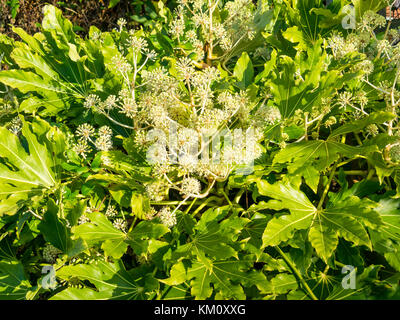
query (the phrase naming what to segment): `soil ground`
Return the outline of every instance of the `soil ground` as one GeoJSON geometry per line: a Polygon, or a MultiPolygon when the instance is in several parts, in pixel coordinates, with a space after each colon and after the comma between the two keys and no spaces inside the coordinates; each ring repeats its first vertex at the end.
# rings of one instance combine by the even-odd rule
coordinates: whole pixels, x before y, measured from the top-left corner
{"type": "Polygon", "coordinates": [[[43,6],[47,4],[53,4],[62,10],[65,17],[72,21],[78,32],[84,35],[92,24],[103,31],[108,31],[117,26],[117,20],[122,17],[129,21],[129,15],[142,15],[144,11],[144,5],[138,5],[140,1],[122,0],[114,8],[108,9],[109,0],[66,0],[62,1],[54,0],[19,0],[19,9],[15,19],[13,19],[10,6],[7,0],[0,0],[0,33],[4,33],[10,36],[15,37],[11,29],[11,25],[22,28],[31,34],[39,31],[38,25],[41,21],[43,17],[42,10],[43,6]],[[133,5],[134,1],[136,5],[133,5]]]}

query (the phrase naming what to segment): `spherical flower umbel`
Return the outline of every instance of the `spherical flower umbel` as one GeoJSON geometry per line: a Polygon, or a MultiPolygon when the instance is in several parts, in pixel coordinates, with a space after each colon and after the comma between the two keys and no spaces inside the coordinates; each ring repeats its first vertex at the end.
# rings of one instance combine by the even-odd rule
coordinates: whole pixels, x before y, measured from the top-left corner
{"type": "Polygon", "coordinates": [[[113,137],[112,136],[112,129],[109,127],[105,125],[101,127],[100,127],[98,131],[99,136],[103,136],[109,138],[113,137]]]}
{"type": "Polygon", "coordinates": [[[374,137],[375,136],[379,133],[379,130],[376,124],[372,124],[368,125],[365,129],[365,130],[367,134],[368,137],[370,135],[374,137]]]}
{"type": "Polygon", "coordinates": [[[122,74],[124,74],[124,75],[128,73],[132,70],[132,66],[130,65],[126,59],[122,54],[118,53],[118,54],[114,56],[111,60],[112,64],[111,67],[122,74]]]}
{"type": "Polygon", "coordinates": [[[84,107],[88,109],[92,108],[96,109],[96,108],[101,101],[99,97],[98,96],[94,94],[90,94],[90,95],[86,97],[84,104],[84,107]]]}
{"type": "Polygon", "coordinates": [[[10,125],[8,128],[8,130],[12,132],[14,135],[18,135],[21,132],[22,128],[22,122],[20,118],[18,117],[16,117],[11,120],[10,125]]]}
{"type": "Polygon", "coordinates": [[[150,199],[154,201],[161,201],[165,199],[166,193],[168,189],[168,185],[165,181],[161,180],[157,180],[157,181],[150,183],[146,185],[146,192],[150,199]]]}
{"type": "Polygon", "coordinates": [[[51,244],[47,244],[45,248],[43,250],[43,257],[46,261],[50,263],[54,263],[61,252],[60,250],[56,248],[52,245],[51,244]]]}
{"type": "Polygon", "coordinates": [[[282,117],[280,112],[278,108],[277,107],[269,106],[262,105],[257,111],[254,116],[253,119],[254,125],[257,127],[262,127],[265,125],[272,125],[280,121],[282,117]]]}
{"type": "Polygon", "coordinates": [[[125,232],[127,228],[127,222],[125,220],[121,218],[117,218],[113,223],[113,225],[115,228],[125,232]]]}
{"type": "Polygon", "coordinates": [[[158,215],[162,223],[163,224],[169,228],[172,228],[177,223],[176,216],[174,212],[171,212],[171,209],[168,207],[163,207],[160,211],[158,215]]]}
{"type": "Polygon", "coordinates": [[[183,179],[181,185],[182,193],[186,196],[194,195],[198,195],[199,194],[201,190],[201,186],[200,181],[192,177],[187,177],[183,179]]]}
{"type": "Polygon", "coordinates": [[[111,149],[113,144],[109,136],[105,136],[103,135],[101,136],[100,136],[96,139],[95,144],[96,148],[101,151],[107,151],[111,149]]]}
{"type": "Polygon", "coordinates": [[[73,151],[74,151],[79,155],[85,159],[86,159],[87,154],[91,152],[91,149],[86,140],[82,139],[80,139],[77,143],[73,145],[73,151]]]}
{"type": "Polygon", "coordinates": [[[113,205],[109,205],[106,210],[105,215],[108,217],[113,217],[117,216],[118,212],[117,211],[113,205]]]}
{"type": "Polygon", "coordinates": [[[92,125],[88,124],[89,123],[86,123],[79,125],[76,131],[76,136],[77,136],[85,140],[87,140],[91,138],[94,135],[95,131],[95,130],[92,125]]]}

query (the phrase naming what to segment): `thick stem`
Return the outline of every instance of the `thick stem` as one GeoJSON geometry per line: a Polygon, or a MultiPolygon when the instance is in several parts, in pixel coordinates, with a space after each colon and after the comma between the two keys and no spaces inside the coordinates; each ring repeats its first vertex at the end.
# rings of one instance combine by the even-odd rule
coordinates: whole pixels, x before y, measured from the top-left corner
{"type": "Polygon", "coordinates": [[[304,287],[304,288],[313,300],[318,300],[318,299],[313,292],[304,279],[301,274],[289,258],[277,245],[275,248],[283,258],[290,268],[292,269],[296,276],[297,276],[304,287]]]}
{"type": "Polygon", "coordinates": [[[336,162],[331,171],[329,178],[319,202],[317,208],[317,210],[320,210],[322,207],[324,203],[325,198],[329,190],[331,182],[335,174],[337,166],[337,162],[336,162]]]}

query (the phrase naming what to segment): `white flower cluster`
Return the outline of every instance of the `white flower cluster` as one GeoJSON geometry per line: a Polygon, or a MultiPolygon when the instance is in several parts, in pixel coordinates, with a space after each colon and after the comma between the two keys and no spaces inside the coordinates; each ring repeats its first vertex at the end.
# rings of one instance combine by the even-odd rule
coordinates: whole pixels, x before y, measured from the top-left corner
{"type": "Polygon", "coordinates": [[[114,220],[113,225],[115,228],[120,230],[124,232],[126,231],[127,227],[127,221],[121,218],[118,218],[114,220]]]}
{"type": "Polygon", "coordinates": [[[12,119],[9,124],[8,129],[10,131],[15,135],[17,135],[21,132],[22,128],[22,122],[20,118],[18,117],[16,117],[12,119]]]}
{"type": "Polygon", "coordinates": [[[88,218],[85,214],[83,214],[79,217],[78,221],[78,225],[79,225],[90,222],[89,216],[88,218]]]}
{"type": "Polygon", "coordinates": [[[254,22],[255,6],[251,0],[240,0],[228,1],[224,6],[220,4],[218,0],[181,0],[179,5],[175,11],[174,18],[170,25],[169,32],[180,41],[185,40],[192,44],[197,55],[198,60],[202,60],[206,54],[207,46],[219,46],[225,51],[231,50],[238,45],[240,41],[253,39],[255,32],[255,20],[254,22]],[[221,22],[213,15],[217,8],[227,17],[221,22]]]}
{"type": "Polygon", "coordinates": [[[107,151],[111,149],[113,145],[112,140],[112,129],[107,126],[103,126],[98,129],[97,134],[97,138],[95,138],[96,134],[94,127],[87,123],[79,125],[75,133],[75,135],[78,139],[77,143],[73,145],[73,150],[78,154],[84,158],[86,158],[87,154],[91,152],[92,150],[88,143],[90,143],[95,146],[97,150],[102,151],[107,151]]]}
{"type": "MultiPolygon", "coordinates": [[[[124,45],[119,48],[121,53],[114,57],[110,66],[122,80],[123,84],[119,93],[102,99],[94,94],[88,96],[84,103],[86,109],[103,115],[116,125],[132,130],[136,146],[146,153],[148,162],[153,165],[154,182],[146,186],[146,192],[151,200],[157,202],[165,200],[170,189],[176,189],[184,198],[195,197],[204,197],[211,189],[215,182],[227,179],[232,171],[246,165],[250,165],[263,153],[259,143],[263,137],[262,131],[266,125],[277,123],[282,119],[278,109],[271,107],[261,107],[254,117],[251,114],[257,103],[252,101],[245,91],[235,92],[234,88],[225,86],[220,69],[212,66],[196,63],[196,57],[184,53],[176,59],[171,59],[168,68],[162,63],[145,67],[149,57],[148,43],[137,33],[130,31],[124,45]],[[116,119],[116,113],[123,114],[123,120],[116,119]]],[[[233,42],[239,39],[250,39],[254,13],[254,5],[248,0],[238,0],[232,1],[221,7],[227,17],[227,21],[218,23],[207,15],[220,5],[214,1],[211,9],[209,1],[195,0],[182,1],[177,13],[176,20],[171,25],[172,33],[178,37],[190,37],[189,41],[203,50],[205,43],[222,46],[224,37],[233,42]],[[185,20],[191,9],[194,13],[191,18],[198,28],[187,30],[185,20]],[[207,38],[207,29],[212,29],[211,36],[207,38]]],[[[112,146],[112,130],[104,126],[97,130],[89,124],[81,124],[76,131],[77,142],[73,147],[76,152],[85,158],[92,148],[103,151],[111,150],[112,146]]],[[[158,216],[169,225],[173,225],[174,215],[164,209],[158,216]]],[[[110,157],[102,156],[102,165],[106,166],[110,164],[110,157]]],[[[116,227],[124,230],[122,222],[117,219],[114,223],[116,227]]],[[[113,217],[114,211],[109,207],[106,212],[106,216],[113,217]]]]}
{"type": "Polygon", "coordinates": [[[155,181],[147,184],[146,187],[146,192],[149,198],[154,201],[160,201],[164,200],[168,191],[169,186],[167,182],[163,180],[157,180],[155,181]]]}
{"type": "Polygon", "coordinates": [[[109,204],[106,210],[105,215],[110,218],[112,218],[118,215],[118,213],[115,207],[116,206],[110,205],[109,204]]]}
{"type": "Polygon", "coordinates": [[[163,224],[169,228],[171,228],[176,225],[177,222],[176,215],[173,211],[172,213],[170,207],[163,207],[158,214],[159,217],[162,223],[163,224]]]}

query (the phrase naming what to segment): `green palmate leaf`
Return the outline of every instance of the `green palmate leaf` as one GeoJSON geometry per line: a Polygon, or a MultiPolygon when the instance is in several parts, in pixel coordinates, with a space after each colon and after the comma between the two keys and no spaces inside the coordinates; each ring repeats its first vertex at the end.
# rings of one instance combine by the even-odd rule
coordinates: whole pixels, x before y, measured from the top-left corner
{"type": "Polygon", "coordinates": [[[379,214],[383,222],[384,227],[380,229],[381,233],[385,238],[389,238],[400,242],[400,201],[396,199],[383,199],[378,202],[379,206],[375,209],[379,214]]]}
{"type": "Polygon", "coordinates": [[[292,290],[296,290],[298,287],[298,281],[294,275],[285,273],[281,273],[271,279],[269,285],[270,286],[266,292],[271,293],[276,296],[281,294],[285,294],[289,291],[292,290]]]}
{"type": "Polygon", "coordinates": [[[62,156],[63,135],[57,129],[52,129],[48,123],[38,118],[36,118],[30,123],[23,120],[22,136],[27,140],[28,152],[22,145],[17,136],[13,134],[5,128],[0,128],[0,134],[3,138],[0,142],[0,157],[6,162],[0,164],[0,214],[6,213],[12,214],[25,203],[29,201],[31,196],[40,195],[45,191],[50,189],[57,184],[57,167],[62,156]],[[11,164],[12,169],[5,163],[11,164]],[[45,135],[46,130],[49,134],[45,135]],[[55,133],[51,136],[51,132],[55,133]]]}
{"type": "Polygon", "coordinates": [[[385,258],[391,267],[392,267],[399,272],[400,272],[400,245],[398,244],[392,244],[390,252],[385,252],[384,255],[385,258]]]}
{"type": "Polygon", "coordinates": [[[81,289],[69,288],[60,292],[51,298],[53,300],[78,299],[82,299],[84,294],[88,294],[85,299],[95,300],[100,299],[133,300],[139,300],[148,299],[150,294],[158,287],[158,283],[151,274],[142,268],[126,270],[121,260],[119,260],[115,263],[108,263],[103,261],[99,261],[95,264],[83,264],[71,266],[66,266],[57,271],[57,277],[67,280],[73,278],[77,278],[81,280],[88,280],[95,286],[97,290],[86,288],[81,289]]]}
{"type": "MultiPolygon", "coordinates": [[[[326,227],[336,231],[338,234],[348,241],[352,242],[357,245],[365,245],[372,249],[370,240],[368,235],[365,229],[362,224],[352,217],[341,214],[333,213],[328,210],[323,211],[323,222],[326,227]]],[[[347,208],[343,208],[344,211],[347,208]]]]}
{"type": "Polygon", "coordinates": [[[15,249],[12,245],[12,241],[8,236],[0,241],[0,259],[3,261],[7,260],[9,261],[13,261],[17,260],[16,253],[16,247],[15,249]]]}
{"type": "Polygon", "coordinates": [[[295,59],[285,55],[281,56],[278,64],[272,73],[272,79],[268,82],[276,104],[280,111],[283,118],[288,118],[294,115],[295,111],[298,109],[305,111],[310,111],[312,107],[319,104],[322,98],[328,96],[333,92],[334,88],[340,87],[341,78],[337,70],[327,71],[325,66],[328,62],[327,54],[323,50],[321,46],[320,42],[309,48],[306,53],[298,52],[295,59]],[[298,73],[298,77],[294,76],[298,73]],[[318,86],[318,90],[314,89],[318,86]]]}
{"type": "Polygon", "coordinates": [[[274,164],[281,163],[288,163],[288,168],[289,172],[295,174],[299,168],[302,173],[305,166],[314,166],[315,169],[319,171],[323,171],[336,161],[340,156],[351,158],[359,155],[366,154],[375,150],[376,150],[376,146],[356,147],[333,141],[313,140],[311,141],[304,141],[290,144],[276,155],[273,161],[274,164]]]}
{"type": "Polygon", "coordinates": [[[73,27],[71,22],[62,17],[61,11],[53,6],[44,6],[44,18],[42,26],[42,32],[31,36],[19,28],[13,28],[23,41],[16,44],[11,57],[21,69],[5,70],[0,73],[0,82],[1,82],[24,93],[31,93],[30,97],[21,104],[21,109],[28,113],[37,112],[41,115],[63,115],[89,94],[90,88],[94,86],[100,91],[109,85],[114,86],[111,75],[105,77],[105,57],[102,52],[109,46],[113,46],[113,43],[108,43],[103,47],[96,46],[91,39],[83,40],[73,32],[73,27]]]}
{"type": "Polygon", "coordinates": [[[303,50],[307,50],[309,43],[307,43],[307,38],[305,34],[296,26],[289,28],[284,32],[283,33],[284,38],[288,40],[293,43],[297,43],[296,47],[295,48],[300,51],[303,50]]]}
{"type": "Polygon", "coordinates": [[[267,280],[263,274],[252,269],[253,261],[252,257],[244,257],[238,260],[212,260],[200,255],[187,269],[182,263],[178,263],[171,271],[171,277],[164,282],[176,285],[181,283],[185,280],[191,280],[191,294],[198,299],[205,299],[211,296],[213,292],[212,286],[216,294],[216,299],[244,299],[245,295],[242,286],[247,287],[254,286],[261,290],[265,290],[268,286],[267,280]]]}
{"type": "Polygon", "coordinates": [[[183,262],[179,262],[175,264],[174,264],[170,270],[170,276],[168,279],[158,280],[161,282],[169,285],[172,286],[178,285],[182,283],[186,280],[187,276],[187,271],[185,266],[183,262]]]}
{"type": "Polygon", "coordinates": [[[165,286],[165,288],[161,297],[162,300],[186,300],[190,298],[190,291],[187,287],[186,285],[179,285],[177,286],[172,286],[174,287],[169,286],[165,286]]]}
{"type": "Polygon", "coordinates": [[[38,228],[43,235],[46,241],[50,242],[53,246],[59,249],[66,254],[72,247],[72,243],[71,236],[69,229],[58,219],[58,215],[59,209],[56,205],[53,200],[50,199],[47,204],[47,210],[43,217],[43,219],[38,226],[38,228]]]}
{"type": "Polygon", "coordinates": [[[235,66],[234,71],[234,76],[239,80],[238,85],[241,89],[244,89],[250,85],[253,79],[254,75],[254,70],[253,65],[247,53],[243,52],[241,56],[238,60],[235,66]]]}
{"type": "Polygon", "coordinates": [[[371,124],[381,124],[387,121],[389,121],[396,117],[395,115],[389,112],[385,112],[381,111],[382,112],[375,112],[364,118],[359,120],[356,120],[341,126],[333,131],[329,136],[328,139],[334,139],[339,136],[352,132],[358,132],[366,127],[371,124]]]}
{"type": "Polygon", "coordinates": [[[202,254],[206,254],[211,257],[222,259],[232,257],[237,257],[237,253],[228,243],[230,242],[228,236],[222,232],[220,224],[215,221],[213,222],[207,223],[207,226],[196,233],[194,237],[192,237],[193,240],[181,246],[174,252],[173,257],[175,259],[179,259],[183,257],[186,257],[191,254],[195,255],[202,254]]]}
{"type": "Polygon", "coordinates": [[[0,34],[0,49],[2,53],[2,59],[0,59],[2,63],[7,63],[8,65],[12,65],[15,63],[14,62],[10,56],[12,51],[14,47],[14,40],[4,34],[0,34]]]}
{"type": "MultiPolygon", "coordinates": [[[[102,159],[106,159],[104,165],[111,170],[115,172],[128,175],[140,182],[148,182],[152,179],[149,176],[150,171],[150,167],[143,166],[140,162],[138,158],[131,155],[128,155],[120,151],[102,151],[102,159]]],[[[128,143],[127,140],[129,139],[125,139],[123,143],[128,143]]]]}
{"type": "Polygon", "coordinates": [[[358,220],[363,223],[368,227],[377,228],[383,225],[383,221],[378,211],[379,207],[379,203],[377,203],[368,199],[359,199],[364,196],[361,192],[358,195],[355,191],[355,195],[349,194],[344,200],[340,201],[332,201],[336,206],[331,206],[325,210],[326,213],[350,216],[358,220]]]}
{"type": "Polygon", "coordinates": [[[270,207],[276,210],[289,209],[291,213],[290,215],[283,215],[278,218],[273,218],[268,224],[265,230],[262,238],[263,242],[263,246],[271,245],[273,246],[278,244],[291,238],[296,230],[305,229],[309,227],[313,217],[317,210],[314,206],[303,193],[295,189],[291,185],[279,183],[270,184],[263,180],[258,180],[257,183],[258,189],[260,194],[276,199],[278,202],[270,202],[270,207]]]}
{"type": "Polygon", "coordinates": [[[342,237],[348,241],[358,245],[364,245],[371,248],[371,242],[367,232],[365,226],[372,226],[376,227],[381,225],[381,221],[376,212],[372,211],[377,206],[370,201],[362,201],[356,197],[352,197],[338,204],[334,207],[330,207],[326,209],[317,209],[302,192],[296,189],[291,185],[278,182],[274,184],[270,184],[260,179],[256,180],[258,189],[260,194],[273,198],[268,204],[269,208],[276,210],[288,209],[291,213],[272,218],[268,223],[263,235],[263,247],[268,246],[275,246],[293,237],[295,231],[303,229],[308,229],[308,238],[318,255],[326,261],[332,255],[338,244],[338,237],[342,237]]]}
{"type": "Polygon", "coordinates": [[[382,266],[374,265],[370,265],[361,272],[356,272],[359,270],[355,269],[356,275],[355,281],[356,281],[355,289],[347,289],[340,285],[343,278],[343,275],[338,279],[339,285],[335,286],[334,288],[325,299],[328,300],[363,300],[367,299],[368,294],[368,290],[370,290],[370,283],[374,282],[378,279],[377,275],[382,266]]]}
{"type": "Polygon", "coordinates": [[[332,255],[338,244],[338,238],[337,234],[334,230],[329,228],[326,224],[321,215],[316,215],[316,216],[309,231],[309,239],[312,245],[315,249],[317,253],[320,257],[324,257],[326,259],[332,255]]]}
{"type": "MultiPolygon", "coordinates": [[[[326,25],[320,22],[326,21],[325,17],[321,15],[321,11],[316,11],[322,9],[326,10],[322,0],[285,0],[286,4],[287,16],[290,24],[296,26],[296,33],[290,32],[290,36],[286,35],[290,41],[301,43],[299,49],[314,45],[321,37],[327,35],[330,30],[325,27],[331,28],[331,25],[326,25]]],[[[336,22],[340,24],[340,21],[336,22]]]]}
{"type": "Polygon", "coordinates": [[[29,282],[26,276],[23,265],[19,262],[15,261],[0,261],[0,300],[27,300],[27,294],[32,291],[32,287],[29,282]]]}
{"type": "Polygon", "coordinates": [[[373,244],[375,250],[384,255],[388,263],[397,270],[400,270],[399,258],[400,228],[400,216],[399,205],[400,201],[396,199],[389,199],[382,199],[379,201],[379,205],[376,209],[380,216],[383,222],[383,226],[377,230],[369,230],[373,244]]]}
{"type": "Polygon", "coordinates": [[[128,237],[126,233],[115,228],[111,222],[102,213],[94,212],[87,215],[91,221],[72,228],[72,231],[74,239],[80,238],[85,241],[88,246],[100,243],[106,255],[109,255],[117,259],[121,257],[125,252],[128,246],[126,242],[128,237]]]}
{"type": "Polygon", "coordinates": [[[262,244],[262,236],[268,221],[267,217],[262,216],[258,217],[256,216],[251,219],[251,221],[242,228],[241,233],[241,238],[245,239],[247,240],[246,245],[250,248],[249,251],[253,252],[258,255],[263,254],[259,250],[262,244]]]}
{"type": "Polygon", "coordinates": [[[50,80],[59,81],[58,75],[47,63],[44,58],[37,54],[31,52],[27,44],[26,46],[19,48],[14,49],[11,55],[12,57],[21,68],[33,68],[36,72],[38,74],[44,78],[50,80]]]}
{"type": "Polygon", "coordinates": [[[106,300],[111,298],[111,292],[107,291],[98,292],[92,289],[86,288],[81,288],[69,287],[49,299],[52,300],[106,300]]]}
{"type": "Polygon", "coordinates": [[[147,212],[149,212],[150,208],[150,199],[147,197],[141,194],[132,194],[131,203],[132,213],[139,218],[142,219],[144,218],[147,212]]]}
{"type": "Polygon", "coordinates": [[[168,243],[157,240],[170,231],[168,227],[160,223],[156,223],[152,221],[140,221],[135,227],[128,235],[128,240],[127,240],[129,244],[137,255],[146,254],[151,254],[157,251],[161,247],[166,245],[168,243]]]}

